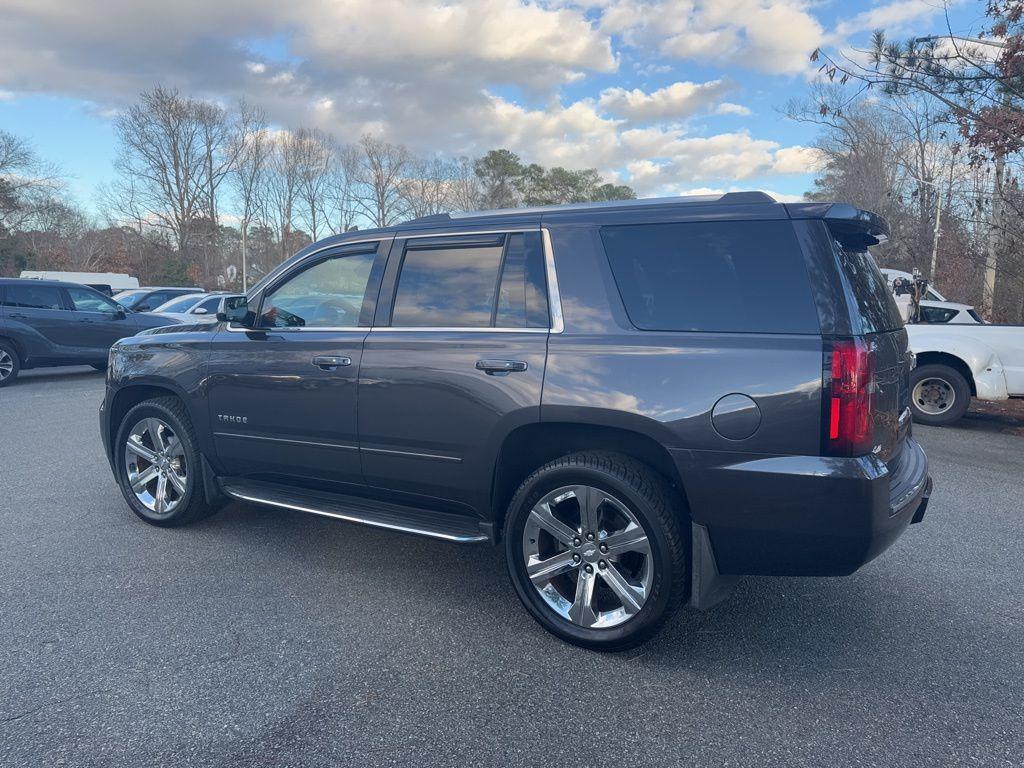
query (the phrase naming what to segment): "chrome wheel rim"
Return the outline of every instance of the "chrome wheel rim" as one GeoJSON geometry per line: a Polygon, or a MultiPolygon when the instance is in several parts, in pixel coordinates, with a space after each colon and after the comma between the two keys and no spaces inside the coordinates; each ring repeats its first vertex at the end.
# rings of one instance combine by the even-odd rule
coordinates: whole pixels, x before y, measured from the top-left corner
{"type": "Polygon", "coordinates": [[[533,506],[524,528],[522,544],[527,576],[547,606],[564,619],[584,628],[609,628],[623,624],[641,611],[650,594],[653,581],[653,563],[649,539],[640,522],[624,503],[604,490],[583,484],[559,488],[545,495],[533,506]]]}
{"type": "Polygon", "coordinates": [[[183,499],[187,488],[188,469],[183,445],[180,439],[166,422],[154,417],[148,417],[137,422],[129,433],[126,441],[124,461],[129,485],[140,503],[157,515],[167,515],[174,511],[183,499]]]}
{"type": "Polygon", "coordinates": [[[912,396],[914,402],[923,413],[930,415],[939,415],[948,411],[956,401],[956,393],[953,387],[946,380],[939,378],[927,378],[921,380],[915,385],[912,396]]]}
{"type": "Polygon", "coordinates": [[[14,361],[8,352],[4,349],[0,349],[0,380],[5,380],[13,373],[14,367],[14,361]]]}

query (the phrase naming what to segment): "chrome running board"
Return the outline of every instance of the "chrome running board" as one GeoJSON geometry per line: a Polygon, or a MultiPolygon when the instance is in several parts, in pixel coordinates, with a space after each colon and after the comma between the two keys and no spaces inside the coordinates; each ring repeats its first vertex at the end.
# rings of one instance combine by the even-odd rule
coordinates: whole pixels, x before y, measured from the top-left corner
{"type": "Polygon", "coordinates": [[[222,492],[233,499],[318,515],[395,531],[461,543],[487,542],[489,538],[482,530],[478,519],[456,514],[428,510],[353,496],[306,490],[270,482],[228,477],[218,479],[222,492]]]}

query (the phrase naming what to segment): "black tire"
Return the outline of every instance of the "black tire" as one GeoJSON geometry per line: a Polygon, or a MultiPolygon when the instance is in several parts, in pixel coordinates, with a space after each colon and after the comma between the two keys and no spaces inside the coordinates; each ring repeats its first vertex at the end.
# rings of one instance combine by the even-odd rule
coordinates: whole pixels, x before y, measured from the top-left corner
{"type": "Polygon", "coordinates": [[[191,422],[181,401],[173,397],[164,397],[143,401],[129,410],[118,427],[114,450],[116,478],[128,505],[136,515],[149,524],[162,527],[176,527],[196,521],[217,511],[219,506],[210,505],[206,500],[203,485],[201,456],[191,422]],[[154,417],[164,422],[181,442],[186,469],[185,492],[178,497],[176,506],[170,512],[159,514],[145,505],[132,489],[125,459],[128,437],[134,427],[143,419],[154,417]]]}
{"type": "MultiPolygon", "coordinates": [[[[638,645],[654,635],[687,598],[689,579],[689,530],[684,502],[663,477],[644,464],[630,457],[606,452],[582,452],[565,456],[546,464],[526,478],[515,493],[507,512],[504,536],[507,565],[515,590],[530,613],[545,629],[568,642],[598,651],[619,651],[638,645]],[[649,542],[653,579],[646,599],[639,611],[620,624],[605,628],[591,628],[575,623],[557,612],[546,601],[527,575],[524,532],[535,504],[548,494],[569,485],[587,485],[609,493],[626,506],[642,527],[649,542]]],[[[611,587],[607,580],[597,580],[600,571],[589,571],[595,575],[595,601],[598,589],[611,587]]],[[[582,531],[582,522],[576,529],[582,531]]]]}
{"type": "Polygon", "coordinates": [[[6,341],[0,341],[0,363],[3,363],[3,367],[0,371],[0,388],[9,385],[15,381],[20,371],[20,359],[16,350],[13,345],[6,341]],[[10,370],[8,372],[8,366],[10,366],[10,370]]]}
{"type": "Polygon", "coordinates": [[[910,380],[912,416],[915,422],[932,426],[946,426],[959,420],[967,411],[972,397],[970,386],[964,376],[954,368],[941,364],[927,364],[915,368],[912,372],[910,380]],[[919,395],[928,396],[927,391],[917,392],[918,383],[929,381],[942,382],[953,395],[952,401],[947,408],[939,413],[929,413],[922,410],[923,402],[919,402],[919,395]]]}

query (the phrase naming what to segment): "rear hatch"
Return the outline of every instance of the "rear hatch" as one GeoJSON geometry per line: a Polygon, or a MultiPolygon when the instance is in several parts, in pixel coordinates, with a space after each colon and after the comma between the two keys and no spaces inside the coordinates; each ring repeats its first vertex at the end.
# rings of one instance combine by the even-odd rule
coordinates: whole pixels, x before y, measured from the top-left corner
{"type": "Polygon", "coordinates": [[[873,257],[862,242],[845,238],[837,241],[837,257],[846,280],[851,307],[851,324],[854,332],[864,340],[869,354],[870,376],[871,450],[894,472],[910,428],[909,393],[909,379],[913,357],[909,350],[908,336],[893,296],[873,257]]]}

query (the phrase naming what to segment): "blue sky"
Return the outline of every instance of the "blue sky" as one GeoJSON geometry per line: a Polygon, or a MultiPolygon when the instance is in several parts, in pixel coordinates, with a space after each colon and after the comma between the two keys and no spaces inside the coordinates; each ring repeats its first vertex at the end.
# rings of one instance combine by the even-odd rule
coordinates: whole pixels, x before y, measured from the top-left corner
{"type": "Polygon", "coordinates": [[[787,121],[780,112],[790,98],[805,96],[814,70],[807,55],[819,45],[835,50],[864,45],[872,29],[885,27],[893,37],[944,33],[948,22],[959,35],[979,31],[984,4],[964,1],[945,6],[940,0],[893,0],[871,3],[794,0],[451,0],[431,3],[414,0],[191,0],[113,0],[103,3],[0,0],[0,128],[31,139],[42,156],[59,164],[70,179],[70,192],[90,208],[98,186],[112,178],[116,144],[112,120],[140,91],[160,83],[227,104],[241,97],[261,105],[279,127],[317,126],[348,142],[367,132],[408,145],[418,152],[474,155],[495,147],[509,147],[530,161],[574,167],[592,166],[648,195],[756,187],[793,197],[808,189],[816,161],[813,127],[787,121]]]}

